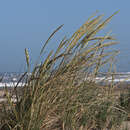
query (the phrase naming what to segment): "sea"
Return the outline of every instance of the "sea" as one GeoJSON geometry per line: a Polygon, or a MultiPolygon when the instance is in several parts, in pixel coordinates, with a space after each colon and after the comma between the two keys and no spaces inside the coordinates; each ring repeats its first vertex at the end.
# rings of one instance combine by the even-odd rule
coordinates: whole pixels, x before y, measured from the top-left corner
{"type": "MultiPolygon", "coordinates": [[[[24,73],[10,72],[2,72],[4,73],[0,73],[0,88],[7,87],[15,87],[17,84],[17,87],[21,87],[25,85],[25,79],[24,79],[19,82],[19,81],[21,77],[24,73]]],[[[95,81],[96,82],[101,83],[114,81],[112,82],[116,83],[120,83],[118,82],[123,83],[130,84],[130,72],[118,72],[120,73],[113,74],[113,77],[108,75],[102,74],[98,76],[94,79],[95,81]]],[[[86,78],[85,76],[85,80],[89,79],[88,78],[88,77],[86,78]]]]}
{"type": "Polygon", "coordinates": [[[25,79],[24,78],[21,80],[20,80],[22,75],[25,73],[10,72],[1,72],[0,75],[0,88],[7,87],[15,87],[16,86],[21,87],[25,85],[25,79]]]}

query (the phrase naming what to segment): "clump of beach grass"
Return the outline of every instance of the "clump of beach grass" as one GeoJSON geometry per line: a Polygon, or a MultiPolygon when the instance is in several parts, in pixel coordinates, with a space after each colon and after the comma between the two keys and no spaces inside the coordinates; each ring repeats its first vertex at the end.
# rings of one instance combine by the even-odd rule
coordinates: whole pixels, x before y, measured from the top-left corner
{"type": "MultiPolygon", "coordinates": [[[[17,85],[14,89],[16,96],[17,100],[15,105],[11,102],[9,94],[7,95],[8,101],[8,109],[3,107],[2,111],[4,114],[1,118],[1,129],[8,130],[72,130],[102,130],[107,128],[110,129],[119,129],[121,122],[126,119],[127,113],[121,106],[119,102],[115,97],[113,93],[113,87],[112,83],[109,87],[103,87],[96,83],[94,79],[97,76],[104,65],[109,64],[110,66],[107,72],[110,73],[112,70],[112,64],[113,58],[117,55],[118,51],[107,51],[108,47],[113,45],[117,43],[112,36],[106,35],[102,36],[98,36],[98,32],[103,29],[106,25],[112,18],[117,12],[111,16],[104,21],[102,19],[103,15],[95,16],[90,17],[73,35],[69,38],[64,37],[58,46],[57,50],[53,50],[48,53],[48,55],[44,61],[40,60],[49,42],[57,32],[63,25],[59,26],[50,36],[41,49],[39,58],[30,76],[27,76],[26,80],[26,84],[21,91],[21,95],[17,94],[17,85]]],[[[30,63],[29,54],[27,49],[25,49],[26,58],[27,66],[27,72],[30,73],[30,63]]],[[[26,75],[27,73],[23,74],[26,75]]]]}

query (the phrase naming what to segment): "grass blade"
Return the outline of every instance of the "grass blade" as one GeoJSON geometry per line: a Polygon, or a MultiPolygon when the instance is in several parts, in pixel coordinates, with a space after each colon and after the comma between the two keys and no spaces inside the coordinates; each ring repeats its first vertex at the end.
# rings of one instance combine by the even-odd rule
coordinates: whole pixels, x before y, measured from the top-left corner
{"type": "Polygon", "coordinates": [[[40,56],[42,54],[46,46],[51,39],[57,31],[58,31],[64,26],[62,25],[61,25],[55,30],[54,31],[49,37],[42,48],[40,52],[40,56]]]}

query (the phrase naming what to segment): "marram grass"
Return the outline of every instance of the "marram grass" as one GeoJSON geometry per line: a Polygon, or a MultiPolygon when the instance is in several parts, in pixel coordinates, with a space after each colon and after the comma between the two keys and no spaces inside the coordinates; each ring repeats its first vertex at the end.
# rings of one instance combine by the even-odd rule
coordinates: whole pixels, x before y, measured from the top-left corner
{"type": "MultiPolygon", "coordinates": [[[[17,94],[17,85],[15,88],[15,93],[17,96],[17,101],[15,105],[10,100],[11,97],[8,94],[8,108],[3,106],[2,113],[0,120],[1,122],[1,130],[95,130],[105,130],[106,128],[113,129],[119,129],[121,122],[126,119],[127,113],[120,105],[118,99],[114,96],[113,92],[113,88],[109,87],[102,87],[94,82],[94,77],[96,77],[100,71],[101,68],[106,64],[111,64],[113,58],[117,55],[118,51],[106,51],[108,47],[118,43],[114,41],[114,38],[108,35],[98,36],[98,32],[103,29],[106,25],[117,12],[111,16],[104,21],[102,19],[102,15],[95,17],[91,17],[69,38],[64,37],[60,43],[56,51],[54,50],[50,51],[48,55],[44,61],[40,59],[44,53],[45,49],[49,42],[57,32],[63,25],[59,26],[50,36],[41,49],[39,59],[40,64],[37,62],[32,71],[31,76],[27,77],[27,81],[26,85],[22,88],[21,95],[17,94]]],[[[27,49],[25,49],[26,60],[27,64],[28,72],[30,71],[30,67],[29,56],[27,49]]],[[[109,73],[112,69],[109,69],[108,72],[109,73]]]]}

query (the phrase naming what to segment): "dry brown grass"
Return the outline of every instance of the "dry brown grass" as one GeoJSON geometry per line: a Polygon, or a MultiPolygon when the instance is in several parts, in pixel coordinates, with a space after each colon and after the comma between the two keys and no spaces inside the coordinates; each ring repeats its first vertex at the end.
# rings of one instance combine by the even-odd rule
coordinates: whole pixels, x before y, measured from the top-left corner
{"type": "MultiPolygon", "coordinates": [[[[11,98],[7,93],[8,103],[11,109],[7,111],[4,108],[3,110],[6,116],[1,117],[1,121],[3,125],[1,129],[10,130],[10,129],[17,130],[81,130],[85,129],[92,130],[92,129],[101,130],[109,127],[110,129],[119,127],[122,121],[126,119],[127,113],[120,105],[119,101],[115,97],[113,93],[113,84],[109,87],[99,87],[93,80],[98,74],[98,73],[104,64],[110,64],[110,69],[109,67],[108,73],[112,71],[112,64],[113,58],[119,51],[106,51],[107,47],[117,43],[118,42],[113,41],[113,37],[107,35],[103,36],[98,36],[98,32],[106,25],[117,12],[104,21],[102,21],[102,15],[95,17],[95,16],[88,19],[88,21],[79,28],[69,39],[63,38],[58,47],[56,51],[54,50],[50,51],[48,55],[44,61],[40,60],[45,49],[51,39],[54,35],[62,26],[58,27],[51,35],[44,45],[40,52],[39,60],[34,68],[30,77],[27,77],[27,84],[23,88],[22,92],[23,92],[22,96],[17,95],[17,85],[15,88],[16,95],[18,99],[15,106],[12,103],[10,99],[11,98]],[[89,81],[88,79],[84,80],[84,77],[89,77],[89,81]],[[37,64],[40,62],[40,65],[37,64]]],[[[30,72],[29,54],[26,48],[25,51],[28,70],[26,71],[30,72]]]]}

